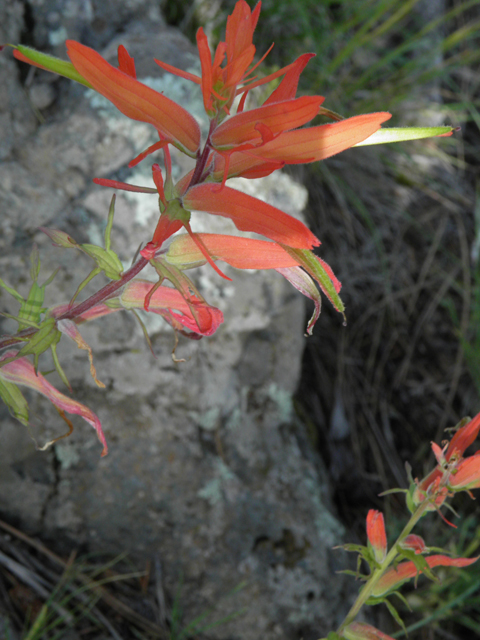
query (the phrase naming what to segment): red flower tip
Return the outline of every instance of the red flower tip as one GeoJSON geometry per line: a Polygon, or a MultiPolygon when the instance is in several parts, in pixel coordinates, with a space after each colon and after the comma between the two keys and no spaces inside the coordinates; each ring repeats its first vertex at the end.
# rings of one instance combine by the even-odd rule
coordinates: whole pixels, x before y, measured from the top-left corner
{"type": "Polygon", "coordinates": [[[385,559],[387,552],[387,540],[383,514],[376,510],[370,509],[367,515],[366,525],[368,542],[373,550],[375,556],[375,560],[379,563],[382,563],[385,559]]]}

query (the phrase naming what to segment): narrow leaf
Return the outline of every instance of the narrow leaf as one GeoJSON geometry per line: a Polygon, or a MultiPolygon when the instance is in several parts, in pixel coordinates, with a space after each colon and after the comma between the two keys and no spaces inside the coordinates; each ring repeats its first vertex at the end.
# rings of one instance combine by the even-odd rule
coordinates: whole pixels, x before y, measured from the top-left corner
{"type": "Polygon", "coordinates": [[[386,128],[380,129],[364,140],[354,145],[355,147],[406,141],[434,137],[447,137],[452,135],[454,128],[447,126],[439,126],[437,127],[426,127],[386,128]]]}
{"type": "Polygon", "coordinates": [[[42,53],[31,48],[19,44],[15,49],[14,53],[14,57],[19,60],[33,65],[45,70],[50,71],[57,74],[80,83],[89,88],[93,88],[91,84],[76,70],[73,64],[50,55],[42,53]]]}

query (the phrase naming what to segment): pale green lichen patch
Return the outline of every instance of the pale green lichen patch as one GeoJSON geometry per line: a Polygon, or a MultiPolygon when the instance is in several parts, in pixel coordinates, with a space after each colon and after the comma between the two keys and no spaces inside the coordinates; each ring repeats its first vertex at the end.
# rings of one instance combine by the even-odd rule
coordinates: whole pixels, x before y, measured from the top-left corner
{"type": "Polygon", "coordinates": [[[80,457],[77,451],[76,447],[70,444],[62,443],[57,443],[55,446],[55,453],[56,457],[59,462],[62,469],[66,470],[76,465],[80,461],[80,457]]]}
{"type": "Polygon", "coordinates": [[[268,389],[268,397],[277,405],[280,419],[283,422],[288,422],[291,420],[293,413],[293,406],[292,397],[290,393],[279,387],[274,383],[271,383],[268,389]]]}

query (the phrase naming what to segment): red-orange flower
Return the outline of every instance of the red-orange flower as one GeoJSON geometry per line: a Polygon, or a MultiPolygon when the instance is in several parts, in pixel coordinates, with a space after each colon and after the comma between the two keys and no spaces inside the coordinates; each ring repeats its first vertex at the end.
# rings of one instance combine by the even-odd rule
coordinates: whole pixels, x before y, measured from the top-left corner
{"type": "Polygon", "coordinates": [[[480,488],[480,465],[478,451],[475,456],[463,459],[464,452],[476,439],[480,430],[480,413],[465,425],[456,431],[450,442],[443,451],[433,442],[432,448],[439,463],[425,478],[418,483],[413,496],[414,503],[418,504],[427,498],[432,501],[429,510],[440,507],[448,496],[450,488],[459,491],[480,488]]]}
{"type": "Polygon", "coordinates": [[[480,488],[480,452],[477,452],[477,454],[462,460],[454,470],[453,470],[449,480],[449,488],[455,491],[468,491],[472,489],[480,488]]]}
{"type": "MultiPolygon", "coordinates": [[[[407,561],[399,564],[397,567],[393,567],[386,571],[376,584],[373,590],[373,595],[378,597],[397,589],[400,585],[423,572],[415,566],[413,561],[407,561]]],[[[429,568],[433,568],[439,566],[449,566],[463,568],[475,563],[479,557],[471,558],[453,558],[443,555],[433,555],[425,558],[429,568]]]]}
{"type": "Polygon", "coordinates": [[[387,540],[383,514],[377,510],[370,509],[367,515],[366,525],[368,542],[373,550],[376,561],[381,564],[385,559],[387,552],[387,540]]]}

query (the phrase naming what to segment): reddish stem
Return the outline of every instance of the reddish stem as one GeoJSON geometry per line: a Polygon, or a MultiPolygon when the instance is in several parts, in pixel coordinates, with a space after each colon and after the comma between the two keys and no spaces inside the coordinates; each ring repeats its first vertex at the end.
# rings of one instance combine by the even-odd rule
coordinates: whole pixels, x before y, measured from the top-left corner
{"type": "MultiPolygon", "coordinates": [[[[93,307],[111,298],[126,284],[142,271],[149,261],[142,257],[130,268],[126,271],[118,281],[112,281],[84,301],[72,307],[61,315],[56,318],[57,321],[66,319],[70,320],[74,320],[93,307]]],[[[209,156],[211,148],[210,139],[213,132],[217,125],[216,119],[212,119],[210,123],[209,133],[203,150],[201,154],[197,159],[195,170],[189,186],[194,186],[202,181],[209,156]]],[[[26,341],[36,332],[36,328],[29,328],[19,332],[13,336],[8,336],[0,337],[0,349],[13,345],[19,342],[26,341]]]]}
{"type": "Polygon", "coordinates": [[[56,321],[66,319],[71,320],[81,315],[94,306],[103,302],[109,299],[120,289],[142,271],[149,261],[142,257],[127,271],[126,271],[118,281],[111,281],[96,293],[56,318],[56,321]]]}

